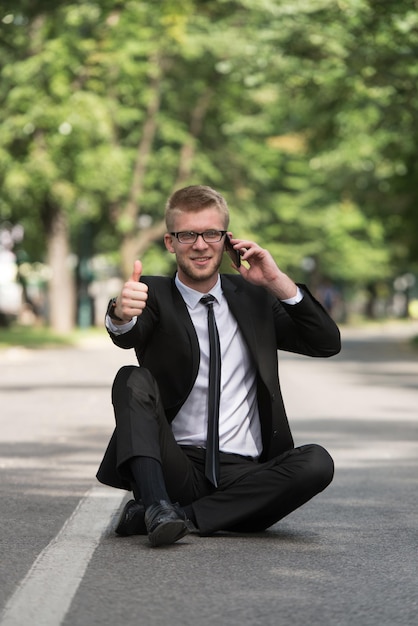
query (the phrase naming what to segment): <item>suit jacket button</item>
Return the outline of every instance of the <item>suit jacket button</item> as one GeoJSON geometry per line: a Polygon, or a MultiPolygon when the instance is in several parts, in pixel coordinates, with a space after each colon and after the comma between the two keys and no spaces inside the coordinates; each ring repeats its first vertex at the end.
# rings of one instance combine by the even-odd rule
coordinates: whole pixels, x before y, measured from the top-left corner
{"type": "Polygon", "coordinates": [[[273,438],[277,438],[278,436],[278,432],[279,431],[275,430],[273,432],[273,438]]]}

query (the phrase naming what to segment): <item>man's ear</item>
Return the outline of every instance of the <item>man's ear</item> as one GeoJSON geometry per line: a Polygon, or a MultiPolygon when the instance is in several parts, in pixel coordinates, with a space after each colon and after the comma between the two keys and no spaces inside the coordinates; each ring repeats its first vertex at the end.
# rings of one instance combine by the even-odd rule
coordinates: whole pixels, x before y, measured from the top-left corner
{"type": "Polygon", "coordinates": [[[164,236],[164,243],[166,248],[169,252],[174,254],[175,252],[173,245],[173,236],[168,233],[167,232],[164,236]]]}

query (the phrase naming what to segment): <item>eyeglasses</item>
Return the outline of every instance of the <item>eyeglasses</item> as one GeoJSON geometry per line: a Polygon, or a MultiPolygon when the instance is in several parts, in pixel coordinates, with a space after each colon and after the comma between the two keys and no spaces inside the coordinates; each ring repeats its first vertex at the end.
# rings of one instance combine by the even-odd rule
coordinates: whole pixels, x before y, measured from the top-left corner
{"type": "Polygon", "coordinates": [[[179,242],[185,244],[192,244],[196,242],[200,235],[206,243],[216,243],[220,241],[225,235],[227,231],[225,230],[206,230],[208,231],[200,232],[189,231],[171,232],[170,234],[178,239],[179,242]]]}

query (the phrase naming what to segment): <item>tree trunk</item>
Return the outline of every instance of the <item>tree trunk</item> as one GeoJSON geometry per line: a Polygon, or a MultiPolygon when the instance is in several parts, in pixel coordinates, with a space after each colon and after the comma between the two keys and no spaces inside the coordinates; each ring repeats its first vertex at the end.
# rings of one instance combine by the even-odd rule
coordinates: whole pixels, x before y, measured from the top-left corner
{"type": "Polygon", "coordinates": [[[49,320],[51,328],[58,333],[68,333],[75,327],[76,308],[75,285],[73,269],[71,262],[68,225],[65,213],[57,209],[52,214],[50,218],[49,233],[47,246],[48,250],[48,262],[51,272],[51,277],[49,283],[49,320]]]}
{"type": "Polygon", "coordinates": [[[157,56],[153,61],[156,70],[151,82],[150,88],[152,93],[147,110],[146,117],[141,135],[141,139],[138,145],[130,192],[128,200],[122,212],[124,220],[128,222],[130,227],[129,231],[124,234],[121,244],[121,261],[122,271],[125,276],[129,276],[136,256],[137,221],[141,210],[140,203],[140,198],[143,191],[143,184],[147,166],[157,128],[157,114],[160,108],[161,96],[161,87],[163,71],[163,63],[157,56]]]}
{"type": "MultiPolygon", "coordinates": [[[[186,184],[191,172],[196,149],[196,141],[201,131],[208,107],[213,94],[212,89],[209,88],[200,96],[191,112],[191,116],[188,137],[180,151],[178,170],[174,190],[186,184]]],[[[125,277],[129,276],[132,270],[134,260],[140,257],[153,242],[161,238],[166,231],[165,220],[164,218],[150,227],[139,232],[135,230],[124,236],[121,248],[122,258],[122,269],[125,277]]],[[[136,194],[132,193],[127,207],[129,215],[133,220],[135,207],[139,214],[139,203],[135,203],[135,199],[142,190],[142,182],[145,172],[145,165],[152,147],[152,139],[156,132],[155,117],[159,102],[156,89],[154,104],[149,108],[145,127],[147,131],[143,133],[143,138],[138,149],[138,156],[135,171],[133,189],[135,188],[136,194]]]]}
{"type": "Polygon", "coordinates": [[[202,129],[204,120],[213,94],[212,88],[207,88],[198,99],[191,113],[188,139],[184,143],[180,152],[180,156],[176,182],[174,186],[175,190],[185,185],[191,173],[194,158],[196,150],[196,141],[202,129]]]}

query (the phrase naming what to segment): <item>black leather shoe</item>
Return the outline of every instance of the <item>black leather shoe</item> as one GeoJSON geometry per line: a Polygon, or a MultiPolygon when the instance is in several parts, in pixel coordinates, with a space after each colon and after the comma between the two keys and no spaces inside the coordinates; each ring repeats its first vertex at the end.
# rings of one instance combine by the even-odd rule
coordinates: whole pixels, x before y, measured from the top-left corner
{"type": "Polygon", "coordinates": [[[162,500],[148,507],[145,512],[145,523],[148,533],[148,537],[152,547],[171,544],[182,538],[192,530],[193,526],[186,516],[184,512],[178,505],[162,500]]]}
{"type": "Polygon", "coordinates": [[[145,508],[142,503],[137,502],[134,500],[130,500],[124,507],[117,524],[115,531],[119,536],[144,535],[148,534],[144,519],[145,513],[145,508]]]}

